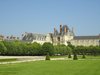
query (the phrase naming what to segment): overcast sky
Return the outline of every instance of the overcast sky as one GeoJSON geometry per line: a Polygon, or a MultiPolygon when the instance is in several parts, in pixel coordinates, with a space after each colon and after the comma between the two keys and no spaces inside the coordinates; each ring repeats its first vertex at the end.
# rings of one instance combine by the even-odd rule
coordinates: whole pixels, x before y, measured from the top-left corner
{"type": "Polygon", "coordinates": [[[53,32],[53,28],[56,27],[58,30],[60,24],[68,25],[70,29],[71,28],[74,27],[75,34],[78,35],[98,35],[100,32],[100,0],[0,0],[0,34],[7,35],[14,35],[19,36],[25,32],[40,33],[48,33],[53,32]]]}

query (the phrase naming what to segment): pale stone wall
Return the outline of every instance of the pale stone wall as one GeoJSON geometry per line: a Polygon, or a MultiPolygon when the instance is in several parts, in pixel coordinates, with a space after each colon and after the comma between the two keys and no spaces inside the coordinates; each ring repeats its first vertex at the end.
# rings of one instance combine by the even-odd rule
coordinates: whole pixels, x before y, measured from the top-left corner
{"type": "Polygon", "coordinates": [[[68,45],[67,42],[73,39],[73,36],[67,35],[69,36],[65,35],[64,35],[63,39],[64,37],[64,43],[62,44],[65,44],[67,46],[68,45]]]}
{"type": "Polygon", "coordinates": [[[54,36],[53,39],[53,44],[55,45],[59,44],[63,44],[68,45],[67,42],[73,39],[73,36],[68,35],[64,35],[62,36],[54,36]],[[60,41],[58,41],[58,37],[60,38],[60,41]]]}
{"type": "Polygon", "coordinates": [[[42,37],[36,38],[36,40],[34,40],[30,43],[32,43],[36,42],[41,44],[41,45],[45,43],[45,42],[49,42],[52,43],[52,42],[51,38],[49,34],[48,33],[44,39],[43,36],[41,40],[40,38],[42,37]]]}
{"type": "Polygon", "coordinates": [[[33,40],[31,43],[37,42],[37,43],[41,44],[41,45],[45,43],[46,41],[37,40],[33,40]]]}
{"type": "Polygon", "coordinates": [[[71,40],[71,44],[77,46],[82,46],[80,45],[85,46],[92,46],[90,45],[94,46],[98,46],[99,44],[99,39],[86,39],[84,40],[71,40]]]}
{"type": "Polygon", "coordinates": [[[52,43],[52,39],[50,35],[51,34],[47,34],[46,38],[46,42],[48,42],[52,43]]]}

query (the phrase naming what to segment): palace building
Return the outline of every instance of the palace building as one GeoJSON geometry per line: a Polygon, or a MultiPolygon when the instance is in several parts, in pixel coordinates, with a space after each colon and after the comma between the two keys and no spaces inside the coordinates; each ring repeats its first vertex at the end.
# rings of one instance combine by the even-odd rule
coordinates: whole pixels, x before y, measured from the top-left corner
{"type": "Polygon", "coordinates": [[[54,32],[52,33],[44,34],[30,33],[25,32],[22,36],[22,41],[27,42],[33,43],[36,42],[42,44],[46,42],[49,42],[53,44],[54,45],[61,44],[68,45],[68,41],[69,42],[73,45],[78,46],[92,46],[90,45],[95,46],[100,46],[100,35],[94,36],[75,36],[73,29],[74,28],[70,29],[67,25],[60,25],[60,27],[59,31],[55,28],[54,27],[54,32]]]}
{"type": "Polygon", "coordinates": [[[0,41],[4,40],[4,36],[2,35],[0,35],[0,41]]]}
{"type": "Polygon", "coordinates": [[[72,42],[70,43],[76,46],[81,46],[79,45],[86,46],[100,46],[100,35],[96,35],[98,36],[76,36],[72,39],[74,40],[69,41],[72,42]]]}

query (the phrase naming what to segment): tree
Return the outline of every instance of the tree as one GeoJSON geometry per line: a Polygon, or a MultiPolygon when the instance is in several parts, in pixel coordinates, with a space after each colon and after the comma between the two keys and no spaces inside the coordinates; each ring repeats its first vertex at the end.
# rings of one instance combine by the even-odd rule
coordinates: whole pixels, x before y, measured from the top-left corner
{"type": "Polygon", "coordinates": [[[59,49],[58,45],[54,45],[54,53],[55,55],[59,55],[59,49]]]}
{"type": "Polygon", "coordinates": [[[76,53],[73,53],[73,60],[78,60],[77,55],[76,53]]]}
{"type": "Polygon", "coordinates": [[[48,52],[50,55],[54,55],[54,48],[52,44],[48,42],[44,43],[42,46],[42,50],[41,51],[42,55],[46,55],[48,52]]]}
{"type": "Polygon", "coordinates": [[[68,58],[71,58],[72,50],[73,49],[68,46],[67,47],[68,53],[68,58]]]}
{"type": "Polygon", "coordinates": [[[32,43],[28,44],[27,43],[28,50],[28,54],[31,55],[41,55],[41,45],[39,43],[33,42],[35,43],[30,44],[32,43]]]}
{"type": "Polygon", "coordinates": [[[7,50],[7,49],[3,43],[4,42],[0,42],[0,55],[5,55],[5,53],[7,50]]]}
{"type": "Polygon", "coordinates": [[[17,48],[18,48],[19,55],[28,55],[28,50],[27,43],[20,43],[17,48]]]}
{"type": "Polygon", "coordinates": [[[59,47],[59,51],[60,55],[67,55],[68,53],[68,51],[66,45],[62,44],[57,47],[59,47]]]}
{"type": "Polygon", "coordinates": [[[76,47],[69,42],[66,43],[68,43],[68,47],[70,47],[73,51],[74,49],[76,47]]]}
{"type": "Polygon", "coordinates": [[[77,55],[77,48],[75,47],[73,51],[73,60],[78,60],[77,55]]]}
{"type": "Polygon", "coordinates": [[[12,41],[5,41],[3,42],[7,49],[6,53],[5,51],[6,55],[16,55],[16,47],[14,42],[12,41]]]}
{"type": "Polygon", "coordinates": [[[41,55],[40,51],[41,53],[41,45],[38,43],[34,42],[32,45],[33,51],[34,51],[34,55],[41,55]]]}

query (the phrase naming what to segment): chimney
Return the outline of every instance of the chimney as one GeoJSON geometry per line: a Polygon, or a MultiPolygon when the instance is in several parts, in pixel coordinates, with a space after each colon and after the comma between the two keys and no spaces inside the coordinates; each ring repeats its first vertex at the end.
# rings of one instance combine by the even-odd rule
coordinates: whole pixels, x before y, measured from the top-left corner
{"type": "Polygon", "coordinates": [[[56,28],[54,28],[54,35],[56,32],[56,28]]]}
{"type": "Polygon", "coordinates": [[[64,33],[68,32],[67,31],[66,25],[64,28],[64,33]]]}
{"type": "Polygon", "coordinates": [[[60,25],[60,35],[62,32],[62,25],[60,25]]]}

